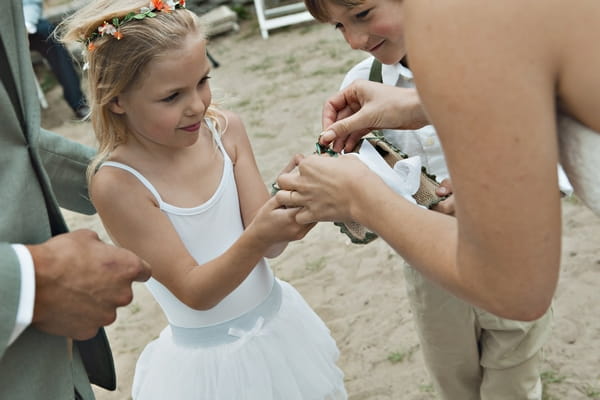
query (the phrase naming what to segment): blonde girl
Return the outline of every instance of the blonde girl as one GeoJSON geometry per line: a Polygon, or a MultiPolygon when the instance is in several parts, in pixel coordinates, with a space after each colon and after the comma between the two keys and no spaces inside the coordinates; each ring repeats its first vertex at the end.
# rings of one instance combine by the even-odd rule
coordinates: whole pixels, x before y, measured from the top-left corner
{"type": "Polygon", "coordinates": [[[335,364],[339,352],[327,328],[292,286],[275,278],[265,258],[278,255],[289,241],[302,238],[314,225],[300,225],[293,222],[297,210],[282,208],[275,198],[270,198],[256,164],[241,118],[212,104],[209,82],[210,64],[206,55],[206,39],[195,15],[185,8],[185,2],[102,0],[89,4],[64,22],[65,40],[81,40],[86,43],[92,123],[99,143],[99,154],[89,170],[91,197],[113,242],[137,253],[151,264],[154,276],[146,284],[164,311],[170,325],[144,349],[137,363],[132,390],[133,399],[346,399],[342,373],[335,364]]]}

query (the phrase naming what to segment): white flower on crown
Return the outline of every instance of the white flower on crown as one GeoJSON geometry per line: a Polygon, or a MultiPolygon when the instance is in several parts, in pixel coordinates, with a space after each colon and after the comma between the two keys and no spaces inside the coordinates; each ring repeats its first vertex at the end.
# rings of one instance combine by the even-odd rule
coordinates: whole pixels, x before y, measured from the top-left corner
{"type": "Polygon", "coordinates": [[[98,27],[98,32],[102,35],[113,35],[116,33],[116,29],[112,24],[105,22],[104,23],[104,24],[98,27]]]}

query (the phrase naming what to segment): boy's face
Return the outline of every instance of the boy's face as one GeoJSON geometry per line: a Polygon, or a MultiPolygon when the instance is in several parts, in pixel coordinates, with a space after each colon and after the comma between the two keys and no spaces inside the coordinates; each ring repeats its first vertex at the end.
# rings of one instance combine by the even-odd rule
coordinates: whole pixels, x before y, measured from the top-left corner
{"type": "Polygon", "coordinates": [[[402,0],[365,0],[361,5],[351,8],[328,1],[327,9],[331,18],[330,22],[342,32],[346,41],[352,48],[368,52],[384,64],[394,64],[400,61],[405,55],[404,37],[402,15],[402,0]]]}

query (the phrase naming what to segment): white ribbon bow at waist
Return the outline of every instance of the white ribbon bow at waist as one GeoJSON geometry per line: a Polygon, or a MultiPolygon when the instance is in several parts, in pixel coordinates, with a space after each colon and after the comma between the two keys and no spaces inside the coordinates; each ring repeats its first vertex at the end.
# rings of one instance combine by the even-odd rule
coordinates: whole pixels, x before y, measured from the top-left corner
{"type": "Polygon", "coordinates": [[[254,325],[250,330],[246,331],[242,329],[233,328],[229,328],[228,333],[229,335],[239,337],[240,339],[239,343],[240,345],[248,341],[251,337],[259,336],[263,327],[265,320],[261,315],[256,321],[254,325]]]}

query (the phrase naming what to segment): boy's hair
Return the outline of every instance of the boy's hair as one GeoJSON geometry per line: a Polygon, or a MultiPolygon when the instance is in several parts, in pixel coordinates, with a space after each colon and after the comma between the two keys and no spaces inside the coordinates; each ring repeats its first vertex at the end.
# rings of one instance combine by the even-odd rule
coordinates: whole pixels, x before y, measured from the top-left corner
{"type": "Polygon", "coordinates": [[[327,9],[327,5],[331,3],[351,9],[362,4],[365,0],[304,0],[307,9],[315,19],[321,22],[330,22],[331,17],[327,9]]]}
{"type": "MultiPolygon", "coordinates": [[[[144,76],[147,65],[154,60],[158,59],[167,51],[181,47],[188,34],[193,33],[205,36],[205,31],[194,13],[184,8],[167,11],[156,11],[155,17],[126,22],[118,27],[123,37],[119,40],[111,35],[98,36],[93,42],[93,50],[84,49],[84,60],[87,66],[89,99],[92,125],[98,142],[98,153],[88,168],[88,179],[92,176],[98,166],[117,146],[126,142],[128,130],[123,116],[113,113],[110,109],[111,102],[122,93],[138,84],[144,76]]],[[[60,25],[59,32],[62,41],[69,42],[81,41],[87,38],[107,21],[124,17],[131,12],[137,13],[149,4],[149,0],[97,0],[89,3],[64,20],[60,25]]],[[[206,112],[206,117],[211,118],[219,130],[217,115],[221,115],[212,104],[206,112]]]]}

